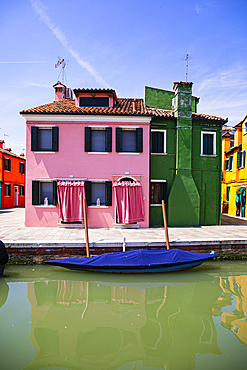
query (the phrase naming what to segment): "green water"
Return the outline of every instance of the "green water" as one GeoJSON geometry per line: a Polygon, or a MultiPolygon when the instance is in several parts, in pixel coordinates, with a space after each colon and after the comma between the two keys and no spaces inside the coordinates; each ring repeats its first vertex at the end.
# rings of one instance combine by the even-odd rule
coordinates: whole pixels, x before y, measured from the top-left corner
{"type": "Polygon", "coordinates": [[[238,370],[247,369],[247,261],[211,261],[195,269],[182,272],[147,275],[123,275],[80,272],[42,265],[32,266],[6,266],[4,277],[0,278],[0,370],[45,369],[168,369],[201,369],[231,369],[238,370]]]}

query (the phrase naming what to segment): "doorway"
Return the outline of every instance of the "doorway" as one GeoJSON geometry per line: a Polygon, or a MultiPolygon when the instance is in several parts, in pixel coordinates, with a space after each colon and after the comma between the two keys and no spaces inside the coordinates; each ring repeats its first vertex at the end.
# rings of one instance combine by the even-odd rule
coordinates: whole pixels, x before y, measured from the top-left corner
{"type": "Polygon", "coordinates": [[[18,206],[18,186],[14,186],[15,192],[15,204],[13,205],[18,206]]]}

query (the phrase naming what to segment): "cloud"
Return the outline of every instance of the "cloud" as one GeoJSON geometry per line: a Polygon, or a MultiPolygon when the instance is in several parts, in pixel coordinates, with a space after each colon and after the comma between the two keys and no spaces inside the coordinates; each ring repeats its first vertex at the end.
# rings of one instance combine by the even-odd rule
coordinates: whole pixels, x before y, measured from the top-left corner
{"type": "Polygon", "coordinates": [[[51,20],[45,11],[43,5],[40,1],[34,0],[30,0],[32,6],[34,10],[39,16],[42,22],[44,22],[47,26],[52,32],[54,36],[58,39],[63,46],[74,58],[81,67],[85,69],[94,77],[97,82],[105,86],[109,85],[92,66],[82,58],[78,52],[71,46],[61,30],[53,24],[51,20]]]}
{"type": "Polygon", "coordinates": [[[195,9],[198,14],[202,13],[201,12],[201,9],[196,2],[195,9]]]}
{"type": "Polygon", "coordinates": [[[1,62],[0,60],[0,64],[24,64],[39,63],[45,63],[48,61],[5,61],[1,62]]]}
{"type": "Polygon", "coordinates": [[[247,64],[236,64],[228,69],[214,70],[216,71],[203,79],[198,85],[196,95],[201,97],[199,106],[198,107],[198,111],[205,112],[209,114],[218,115],[223,117],[228,116],[230,125],[234,125],[244,118],[246,114],[246,109],[247,93],[246,89],[247,69],[247,64]]]}

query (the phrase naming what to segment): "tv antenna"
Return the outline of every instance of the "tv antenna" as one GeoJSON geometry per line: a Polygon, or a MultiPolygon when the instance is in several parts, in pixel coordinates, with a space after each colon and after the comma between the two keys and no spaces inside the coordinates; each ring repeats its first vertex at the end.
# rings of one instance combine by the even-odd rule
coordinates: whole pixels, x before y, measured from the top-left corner
{"type": "MultiPolygon", "coordinates": [[[[59,74],[58,79],[58,81],[61,73],[62,73],[62,84],[64,84],[64,77],[66,80],[65,71],[65,66],[69,64],[67,63],[70,61],[63,59],[65,58],[62,58],[58,56],[58,60],[56,64],[55,63],[55,68],[59,68],[57,67],[61,66],[61,70],[59,74]]],[[[66,83],[67,85],[67,80],[66,83]]]]}
{"type": "Polygon", "coordinates": [[[189,61],[191,58],[190,59],[189,54],[186,54],[186,55],[185,59],[182,60],[186,61],[186,79],[185,79],[187,83],[188,77],[188,73],[189,61]]]}

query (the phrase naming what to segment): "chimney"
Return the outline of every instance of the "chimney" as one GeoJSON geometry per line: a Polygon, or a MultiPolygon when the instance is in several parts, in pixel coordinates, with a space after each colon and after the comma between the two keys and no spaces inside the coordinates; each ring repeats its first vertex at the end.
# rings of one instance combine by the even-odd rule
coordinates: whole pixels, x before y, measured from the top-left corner
{"type": "Polygon", "coordinates": [[[193,83],[191,82],[185,82],[179,81],[181,82],[174,82],[174,86],[173,88],[175,91],[174,112],[174,116],[176,117],[187,118],[191,118],[192,116],[192,87],[193,83]]]}
{"type": "Polygon", "coordinates": [[[10,148],[5,148],[6,151],[11,152],[12,149],[10,148]]]}
{"type": "Polygon", "coordinates": [[[53,86],[55,90],[55,101],[64,100],[66,97],[66,86],[59,81],[54,85],[53,86]]]}
{"type": "Polygon", "coordinates": [[[0,140],[0,148],[3,149],[4,141],[5,140],[0,140]]]}

